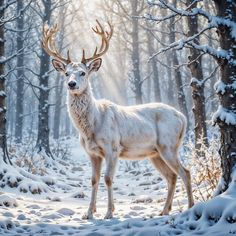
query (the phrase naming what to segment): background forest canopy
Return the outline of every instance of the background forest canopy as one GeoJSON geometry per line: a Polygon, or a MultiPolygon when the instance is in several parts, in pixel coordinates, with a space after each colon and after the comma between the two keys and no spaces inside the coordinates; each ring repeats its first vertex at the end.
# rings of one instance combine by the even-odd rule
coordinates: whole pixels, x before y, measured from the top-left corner
{"type": "MultiPolygon", "coordinates": [[[[74,137],[77,133],[69,119],[66,107],[66,94],[63,77],[53,69],[50,58],[41,47],[42,32],[45,21],[51,26],[57,24],[60,30],[56,39],[58,50],[64,54],[70,49],[72,60],[80,62],[83,48],[87,54],[92,54],[95,48],[100,42],[91,29],[96,23],[97,18],[106,28],[108,20],[114,27],[114,34],[110,42],[109,52],[103,57],[103,63],[100,71],[91,78],[91,84],[96,98],[106,98],[122,105],[129,105],[152,102],[162,102],[174,106],[186,115],[188,123],[188,136],[195,146],[195,153],[204,157],[210,140],[214,139],[219,134],[212,126],[212,117],[215,112],[214,122],[223,120],[230,130],[235,121],[232,109],[228,111],[218,105],[217,93],[223,95],[231,95],[224,92],[227,87],[219,80],[220,72],[229,56],[224,50],[216,50],[224,40],[218,36],[224,34],[225,30],[233,31],[233,26],[224,21],[211,17],[221,13],[216,9],[217,1],[196,1],[192,0],[180,1],[151,1],[141,0],[137,1],[115,0],[84,1],[66,0],[11,1],[7,4],[2,0],[2,35],[5,52],[2,63],[4,74],[2,82],[6,79],[6,110],[2,110],[2,121],[6,111],[6,127],[2,124],[2,130],[6,129],[6,136],[9,147],[10,156],[17,156],[16,144],[24,143],[28,148],[26,152],[30,152],[32,157],[41,151],[48,165],[55,156],[66,156],[68,151],[60,142],[63,138],[74,137]]],[[[229,178],[234,161],[231,162],[227,177],[229,178]]],[[[1,106],[4,102],[5,91],[1,95],[1,106]]],[[[226,78],[233,78],[225,74],[226,78]]],[[[233,155],[234,151],[228,148],[233,155]]]]}
{"type": "MultiPolygon", "coordinates": [[[[7,118],[8,140],[21,142],[23,137],[35,139],[39,136],[45,136],[47,132],[55,139],[76,134],[68,117],[65,102],[65,88],[63,84],[63,78],[53,69],[48,57],[44,53],[41,47],[42,27],[46,20],[50,25],[58,24],[60,29],[57,41],[59,50],[65,54],[68,48],[74,61],[80,61],[82,54],[82,48],[86,49],[87,54],[92,53],[96,45],[100,43],[90,28],[95,25],[97,18],[105,26],[108,19],[114,26],[114,33],[108,53],[104,56],[102,68],[91,81],[95,98],[106,98],[123,105],[152,102],[162,102],[172,105],[183,112],[189,119],[189,131],[194,129],[194,119],[192,110],[193,104],[191,97],[192,92],[190,83],[192,76],[187,64],[188,64],[189,49],[175,50],[169,50],[157,56],[153,57],[160,49],[180,39],[186,34],[187,22],[186,18],[180,17],[157,23],[146,19],[150,13],[154,16],[163,17],[170,13],[165,9],[151,8],[145,0],[135,1],[110,0],[92,1],[72,1],[60,0],[38,1],[18,1],[6,9],[6,15],[12,16],[13,12],[17,11],[22,15],[15,20],[5,24],[6,52],[6,57],[17,53],[17,55],[7,62],[5,70],[8,75],[7,82],[7,118]],[[43,133],[44,124],[40,124],[43,118],[49,125],[43,133]]],[[[217,65],[213,58],[207,54],[201,55],[202,65],[202,78],[204,85],[205,100],[201,101],[206,107],[206,121],[210,121],[213,114],[216,110],[217,100],[214,85],[218,76],[217,65]]],[[[203,43],[214,47],[218,44],[215,30],[209,30],[200,39],[203,43]]],[[[205,1],[199,3],[210,12],[215,11],[212,1],[205,1]]],[[[173,1],[182,7],[185,2],[173,1]]],[[[199,24],[205,24],[204,20],[199,19],[199,24]]],[[[37,140],[39,147],[41,141],[37,140]]]]}

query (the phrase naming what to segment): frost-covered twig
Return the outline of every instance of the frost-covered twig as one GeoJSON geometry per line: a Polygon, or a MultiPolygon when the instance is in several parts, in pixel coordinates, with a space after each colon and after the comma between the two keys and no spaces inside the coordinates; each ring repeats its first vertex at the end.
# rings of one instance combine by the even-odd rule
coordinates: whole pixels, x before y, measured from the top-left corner
{"type": "MultiPolygon", "coordinates": [[[[152,55],[149,59],[149,61],[151,60],[158,55],[171,49],[175,49],[179,50],[183,48],[187,45],[189,44],[192,46],[197,44],[193,44],[191,45],[192,41],[198,37],[203,33],[206,31],[207,31],[213,27],[210,27],[210,26],[203,29],[196,34],[192,36],[187,38],[188,39],[181,39],[175,42],[170,44],[168,47],[163,48],[156,53],[152,55]]],[[[197,45],[198,47],[199,48],[203,50],[200,50],[206,53],[207,51],[207,50],[213,53],[214,51],[214,49],[209,46],[204,48],[204,46],[197,45]]]]}
{"type": "Polygon", "coordinates": [[[33,0],[29,0],[31,1],[23,7],[19,12],[18,14],[11,16],[10,17],[6,19],[2,18],[0,20],[0,26],[1,26],[9,22],[11,22],[17,19],[21,16],[23,12],[27,10],[27,9],[30,5],[32,1],[33,0]]]}

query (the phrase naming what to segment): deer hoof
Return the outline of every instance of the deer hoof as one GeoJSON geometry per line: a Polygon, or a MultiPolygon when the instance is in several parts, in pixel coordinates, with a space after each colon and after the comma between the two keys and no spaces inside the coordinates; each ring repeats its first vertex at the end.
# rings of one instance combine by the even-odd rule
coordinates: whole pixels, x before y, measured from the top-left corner
{"type": "Polygon", "coordinates": [[[163,210],[159,215],[160,216],[169,215],[169,211],[167,211],[163,210]]]}
{"type": "Polygon", "coordinates": [[[93,218],[93,214],[90,212],[86,213],[82,216],[83,221],[84,220],[94,219],[93,218]]]}
{"type": "Polygon", "coordinates": [[[105,216],[104,219],[112,219],[113,217],[113,215],[112,211],[108,211],[105,216]]]}

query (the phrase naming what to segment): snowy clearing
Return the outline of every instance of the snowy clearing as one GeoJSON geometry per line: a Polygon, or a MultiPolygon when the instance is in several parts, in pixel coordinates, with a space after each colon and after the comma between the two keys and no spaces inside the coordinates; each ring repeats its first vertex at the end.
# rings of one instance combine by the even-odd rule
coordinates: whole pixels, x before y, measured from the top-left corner
{"type": "Polygon", "coordinates": [[[97,212],[92,220],[82,220],[82,216],[87,210],[89,203],[91,190],[90,183],[90,173],[91,175],[90,163],[81,147],[74,141],[71,155],[69,160],[61,160],[60,171],[58,165],[55,172],[51,171],[50,176],[54,179],[56,183],[51,193],[43,193],[39,195],[25,194],[17,192],[10,188],[3,190],[8,193],[0,195],[1,210],[0,217],[0,235],[83,235],[91,235],[95,236],[104,235],[197,235],[231,236],[236,234],[236,210],[235,193],[225,194],[220,197],[216,198],[208,204],[206,209],[203,209],[203,202],[196,206],[192,210],[184,212],[183,216],[178,214],[187,208],[187,196],[182,183],[179,178],[177,185],[172,211],[170,216],[159,217],[164,204],[167,192],[166,184],[160,175],[152,166],[149,162],[143,161],[134,167],[131,165],[127,166],[126,161],[121,161],[116,173],[116,177],[114,181],[115,213],[113,220],[104,220],[107,204],[107,191],[102,177],[99,187],[97,206],[97,212]]]}

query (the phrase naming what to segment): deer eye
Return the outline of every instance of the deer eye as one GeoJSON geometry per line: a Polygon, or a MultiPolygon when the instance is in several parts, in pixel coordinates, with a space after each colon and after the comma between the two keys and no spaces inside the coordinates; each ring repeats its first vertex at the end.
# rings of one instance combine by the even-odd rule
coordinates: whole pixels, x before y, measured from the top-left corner
{"type": "Polygon", "coordinates": [[[80,76],[85,76],[85,72],[80,72],[80,76]]]}
{"type": "Polygon", "coordinates": [[[65,76],[69,76],[69,73],[67,72],[65,72],[65,76]]]}

